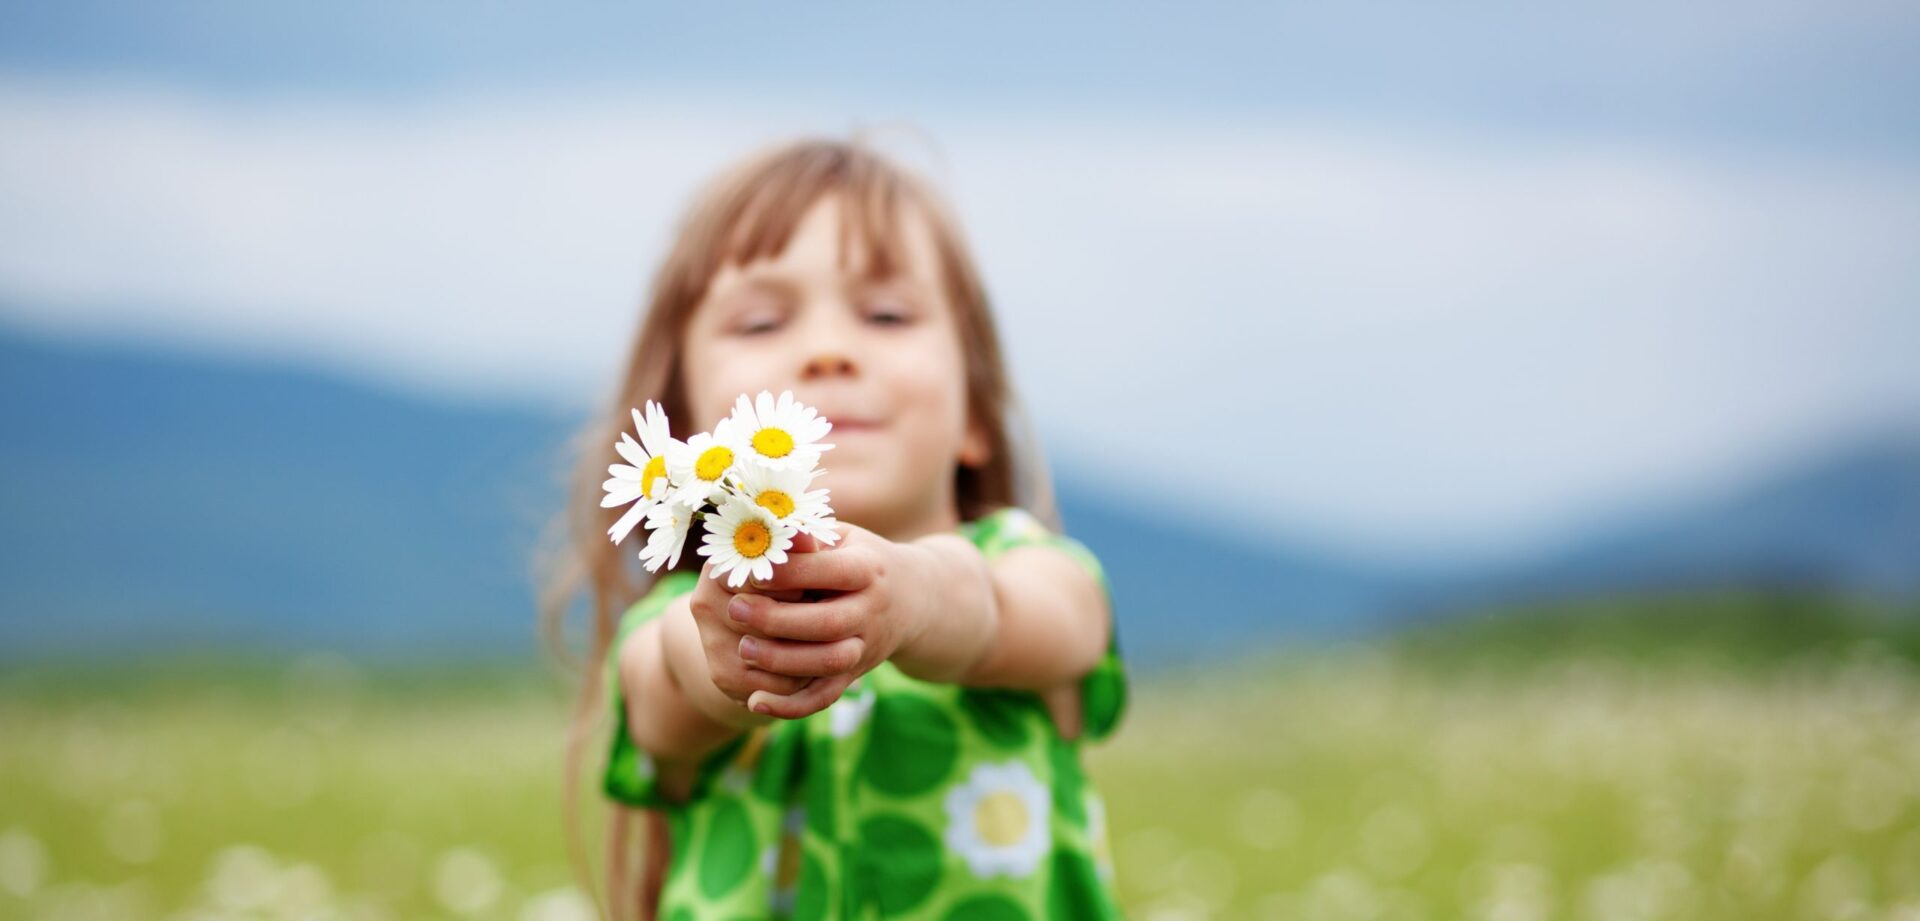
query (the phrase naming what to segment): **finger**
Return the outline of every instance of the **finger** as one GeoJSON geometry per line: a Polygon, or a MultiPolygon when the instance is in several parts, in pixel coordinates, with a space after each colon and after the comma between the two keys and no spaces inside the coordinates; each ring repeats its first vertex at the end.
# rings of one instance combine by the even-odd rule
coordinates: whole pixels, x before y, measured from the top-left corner
{"type": "Polygon", "coordinates": [[[850,637],[830,642],[798,642],[748,636],[741,639],[739,646],[741,660],[749,665],[783,675],[813,677],[833,675],[853,669],[858,665],[864,652],[865,641],[858,637],[850,637]]]}
{"type": "MultiPolygon", "coordinates": [[[[726,594],[726,588],[718,581],[711,578],[711,572],[714,564],[710,558],[702,567],[694,588],[693,593],[696,598],[714,598],[717,592],[722,595],[726,594]]],[[[719,604],[724,605],[726,598],[722,597],[719,604]]]]}
{"type": "Polygon", "coordinates": [[[812,642],[831,642],[856,635],[861,623],[855,601],[849,600],[860,596],[843,596],[828,600],[787,603],[761,597],[739,595],[729,605],[728,612],[737,630],[764,637],[812,642]]]}
{"type": "Polygon", "coordinates": [[[755,691],[747,701],[750,710],[784,719],[798,719],[820,711],[833,704],[857,676],[850,673],[843,673],[838,675],[816,678],[800,691],[791,695],[778,695],[763,691],[755,691]]]}
{"type": "MultiPolygon", "coordinates": [[[[748,595],[783,603],[797,603],[809,600],[808,590],[798,588],[766,588],[755,585],[752,579],[748,583],[738,588],[723,588],[727,595],[721,602],[723,606],[731,606],[733,596],[748,595]]],[[[745,623],[728,617],[730,624],[738,630],[750,631],[745,623]]],[[[731,613],[731,607],[726,607],[727,612],[731,613]]]]}
{"type": "Polygon", "coordinates": [[[789,555],[786,562],[774,567],[771,577],[764,580],[750,579],[748,585],[763,591],[776,591],[794,589],[813,589],[839,591],[857,591],[873,582],[873,560],[864,552],[853,551],[845,553],[809,554],[789,555]]]}
{"type": "Polygon", "coordinates": [[[813,678],[782,674],[747,666],[742,672],[742,683],[751,691],[759,690],[782,695],[791,695],[804,688],[813,678]]]}

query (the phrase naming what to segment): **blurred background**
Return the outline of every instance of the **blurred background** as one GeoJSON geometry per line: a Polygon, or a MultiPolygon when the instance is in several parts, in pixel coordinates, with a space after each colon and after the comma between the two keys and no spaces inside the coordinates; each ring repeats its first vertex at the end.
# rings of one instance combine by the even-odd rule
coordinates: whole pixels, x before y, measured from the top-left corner
{"type": "Polygon", "coordinates": [[[304,8],[246,3],[8,4],[0,13],[0,918],[580,918],[589,910],[567,873],[559,783],[571,677],[543,658],[534,633],[530,551],[559,504],[571,432],[610,393],[648,280],[695,185],[745,151],[796,134],[869,128],[952,197],[982,262],[1016,377],[1055,471],[1066,523],[1110,570],[1134,698],[1122,733],[1087,754],[1108,806],[1117,887],[1132,918],[1920,918],[1920,38],[1912,5],[1871,2],[1059,7],[618,9],[601,6],[345,3],[304,8]]]}

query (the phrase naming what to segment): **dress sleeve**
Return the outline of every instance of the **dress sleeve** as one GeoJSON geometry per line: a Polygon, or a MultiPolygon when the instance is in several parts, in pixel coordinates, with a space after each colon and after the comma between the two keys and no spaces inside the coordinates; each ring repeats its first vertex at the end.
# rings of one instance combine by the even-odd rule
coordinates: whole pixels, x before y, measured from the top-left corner
{"type": "MultiPolygon", "coordinates": [[[[990,559],[1015,547],[1036,544],[1055,546],[1064,551],[1092,574],[1107,598],[1110,614],[1117,613],[1110,583],[1103,566],[1089,548],[1074,538],[1049,530],[1038,517],[1020,507],[1005,507],[973,523],[971,534],[985,556],[990,559]]],[[[1082,740],[1098,740],[1109,736],[1117,727],[1126,708],[1128,685],[1121,649],[1118,619],[1114,618],[1107,650],[1095,668],[1082,679],[1084,721],[1082,740]]]]}
{"type": "Polygon", "coordinates": [[[618,675],[618,651],[634,630],[664,612],[673,599],[691,590],[696,574],[671,573],[660,579],[649,593],[625,612],[618,627],[615,641],[609,649],[605,666],[605,686],[614,728],[603,774],[602,787],[607,797],[632,806],[663,810],[678,808],[702,797],[745,741],[744,735],[721,746],[701,761],[689,796],[684,802],[665,799],[658,787],[658,772],[653,758],[633,742],[627,720],[627,700],[618,675]]]}

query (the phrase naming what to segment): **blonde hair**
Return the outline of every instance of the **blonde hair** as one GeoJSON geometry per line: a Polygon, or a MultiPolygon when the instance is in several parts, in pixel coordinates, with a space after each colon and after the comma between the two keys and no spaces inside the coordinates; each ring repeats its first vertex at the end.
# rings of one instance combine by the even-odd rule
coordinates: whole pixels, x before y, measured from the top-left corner
{"type": "MultiPolygon", "coordinates": [[[[605,898],[594,883],[579,829],[579,786],[586,744],[600,739],[605,696],[600,673],[622,613],[660,578],[638,567],[631,548],[612,545],[606,532],[622,510],[600,508],[601,481],[618,433],[630,425],[630,408],[655,399],[675,421],[689,419],[678,353],[686,325],[720,268],[780,255],[804,214],[825,194],[843,196],[841,259],[847,259],[849,241],[865,248],[865,269],[878,278],[901,270],[907,258],[900,225],[909,208],[918,211],[931,231],[942,287],[954,313],[965,360],[968,414],[989,435],[990,457],[980,466],[955,465],[957,515],[968,522],[1006,505],[1020,505],[1059,529],[1051,482],[1036,439],[1010,385],[987,295],[953,213],[927,183],[859,141],[805,139],[772,146],[720,174],[697,195],[678,227],[677,237],[655,277],[618,386],[611,398],[568,448],[577,458],[568,500],[545,533],[539,610],[541,633],[551,653],[580,675],[580,685],[567,739],[565,797],[570,862],[604,917],[653,919],[669,855],[668,829],[662,815],[612,802],[607,826],[605,898]],[[585,660],[568,661],[564,635],[567,610],[583,588],[590,592],[590,645],[585,660]],[[631,843],[636,824],[644,826],[648,845],[637,855],[631,843]]],[[[699,570],[701,558],[688,552],[677,568],[699,570]]],[[[698,523],[687,545],[699,546],[698,523]]]]}

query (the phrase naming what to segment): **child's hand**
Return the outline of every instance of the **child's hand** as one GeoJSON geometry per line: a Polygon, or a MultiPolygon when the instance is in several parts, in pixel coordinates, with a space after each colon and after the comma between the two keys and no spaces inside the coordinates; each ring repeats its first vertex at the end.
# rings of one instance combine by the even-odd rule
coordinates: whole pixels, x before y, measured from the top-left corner
{"type": "Polygon", "coordinates": [[[741,661],[779,675],[813,679],[797,692],[768,687],[748,701],[757,711],[788,719],[800,718],[829,707],[855,679],[886,660],[918,630],[922,615],[919,601],[906,590],[921,559],[911,544],[896,543],[857,526],[841,522],[836,527],[842,538],[824,549],[804,533],[797,538],[786,563],[778,565],[768,583],[748,582],[750,589],[734,596],[731,608],[744,635],[738,643],[741,661]],[[790,591],[822,595],[821,600],[787,601],[790,591]]]}
{"type": "MultiPolygon", "coordinates": [[[[734,591],[726,587],[724,579],[711,578],[710,571],[713,564],[710,559],[703,568],[695,588],[689,595],[689,604],[693,619],[697,626],[713,683],[722,693],[745,706],[752,693],[757,690],[780,694],[793,694],[808,685],[808,678],[777,674],[742,662],[738,651],[745,628],[727,615],[728,603],[739,593],[760,591],[749,586],[734,591]]],[[[801,592],[780,592],[780,600],[799,601],[801,592]]]]}

